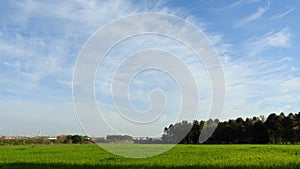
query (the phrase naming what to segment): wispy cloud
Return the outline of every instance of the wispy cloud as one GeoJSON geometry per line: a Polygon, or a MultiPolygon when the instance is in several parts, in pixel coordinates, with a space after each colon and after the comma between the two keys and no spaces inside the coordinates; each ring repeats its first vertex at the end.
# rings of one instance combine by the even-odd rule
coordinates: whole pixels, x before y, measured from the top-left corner
{"type": "Polygon", "coordinates": [[[299,83],[299,77],[291,76],[292,72],[289,68],[293,60],[289,59],[275,59],[270,54],[265,57],[255,57],[255,59],[250,57],[241,57],[238,59],[227,60],[224,67],[227,83],[227,92],[226,107],[223,119],[238,117],[237,116],[247,117],[252,116],[267,115],[272,112],[289,111],[289,112],[298,111],[297,103],[300,99],[297,93],[300,92],[299,83]]]}
{"type": "MultiPolygon", "coordinates": [[[[35,109],[34,104],[30,104],[27,100],[31,100],[37,104],[48,102],[52,99],[57,100],[65,99],[67,102],[71,100],[71,89],[70,84],[72,76],[73,66],[80,50],[89,36],[102,26],[117,18],[139,12],[155,11],[160,12],[174,13],[177,9],[171,10],[165,7],[161,7],[160,3],[143,4],[142,2],[137,4],[120,1],[67,1],[47,2],[27,0],[27,1],[10,2],[10,5],[14,7],[14,11],[3,14],[5,19],[3,20],[4,26],[0,28],[0,48],[3,52],[0,53],[1,69],[0,75],[1,79],[1,92],[4,98],[15,98],[10,100],[13,102],[24,99],[24,104],[28,104],[29,109],[35,111],[32,115],[38,114],[42,115],[48,110],[35,109]]],[[[12,114],[17,118],[23,118],[19,126],[25,125],[30,121],[35,119],[31,116],[24,117],[21,112],[27,112],[22,106],[9,109],[10,103],[1,114],[2,119],[11,119],[8,114],[12,114]]],[[[70,114],[74,109],[69,105],[67,109],[61,109],[62,113],[67,113],[69,117],[74,117],[75,114],[70,114]]],[[[48,114],[46,114],[44,119],[39,117],[38,121],[46,121],[48,114]]],[[[33,126],[28,126],[23,128],[32,131],[33,126]]],[[[60,112],[56,110],[52,116],[56,117],[60,112]]],[[[71,129],[64,128],[65,132],[71,129]]],[[[161,125],[159,131],[161,132],[161,125]]]]}
{"type": "Polygon", "coordinates": [[[255,55],[268,49],[272,47],[281,47],[285,48],[290,47],[290,44],[291,34],[288,27],[286,27],[281,30],[282,31],[274,32],[276,31],[271,31],[262,36],[258,37],[253,37],[247,40],[244,45],[248,50],[251,56],[255,55]]]}
{"type": "Polygon", "coordinates": [[[283,17],[284,17],[290,13],[294,11],[294,8],[289,8],[291,9],[288,9],[271,17],[272,20],[277,20],[283,17]]]}
{"type": "Polygon", "coordinates": [[[261,1],[259,0],[241,0],[237,1],[229,5],[228,8],[235,8],[243,6],[249,4],[261,1]]]}
{"type": "MultiPolygon", "coordinates": [[[[0,74],[5,77],[2,84],[7,84],[6,91],[13,91],[9,88],[16,85],[12,84],[10,85],[7,83],[19,83],[21,79],[24,86],[29,86],[44,87],[45,91],[49,88],[57,88],[62,80],[71,82],[73,65],[75,61],[80,49],[91,34],[100,27],[113,19],[139,11],[142,8],[129,3],[123,3],[122,1],[108,2],[71,1],[55,2],[57,3],[27,0],[25,1],[9,2],[8,5],[13,6],[15,10],[6,13],[2,13],[3,18],[0,29],[0,60],[4,65],[0,74]],[[42,85],[46,80],[48,83],[42,85]]],[[[27,88],[21,88],[22,92],[27,88]]]]}
{"type": "Polygon", "coordinates": [[[238,22],[238,23],[234,26],[239,27],[246,24],[250,22],[252,22],[261,18],[269,8],[270,4],[270,2],[268,2],[266,6],[262,7],[260,6],[255,13],[252,14],[244,18],[238,22]]]}
{"type": "MultiPolygon", "coordinates": [[[[3,109],[0,114],[3,126],[9,126],[10,130],[0,130],[4,133],[37,133],[37,128],[55,133],[66,131],[75,132],[78,126],[70,99],[71,95],[71,82],[73,66],[80,49],[91,34],[95,32],[98,28],[117,18],[134,13],[151,11],[164,12],[180,15],[180,9],[170,9],[162,5],[164,1],[149,4],[141,2],[135,4],[122,1],[58,1],[54,3],[49,1],[26,1],[9,2],[16,10],[2,14],[0,32],[0,67],[1,97],[0,104],[3,109]],[[56,129],[50,129],[43,124],[55,125],[56,129]],[[48,104],[49,100],[58,102],[48,104]],[[9,103],[3,100],[10,100],[9,103]],[[30,125],[38,121],[35,125],[30,125]]],[[[292,111],[297,108],[300,99],[297,95],[300,91],[300,78],[294,73],[298,71],[292,64],[293,59],[285,56],[274,56],[265,52],[270,49],[287,48],[292,47],[291,40],[292,33],[288,27],[250,38],[241,45],[225,43],[224,38],[231,36],[210,32],[205,29],[207,25],[195,16],[190,16],[186,11],[183,16],[197,26],[207,34],[222,59],[226,77],[227,87],[226,113],[223,118],[235,118],[239,116],[247,117],[255,115],[266,114],[272,111],[292,111]],[[235,52],[237,47],[241,47],[241,51],[235,52]],[[264,57],[260,57],[263,52],[264,57]]],[[[201,64],[195,64],[195,60],[185,57],[183,58],[196,74],[195,76],[201,86],[200,96],[201,112],[207,113],[210,105],[210,96],[209,79],[206,72],[201,64]]],[[[103,80],[96,83],[108,86],[107,90],[100,91],[102,104],[107,104],[106,92],[110,89],[107,82],[110,71],[117,62],[118,57],[108,59],[106,73],[104,69],[103,80]]],[[[260,6],[256,11],[238,22],[235,26],[241,26],[262,18],[269,9],[270,3],[264,6],[260,6]]],[[[143,85],[148,85],[147,81],[138,81],[144,79],[136,79],[135,83],[137,87],[133,92],[141,102],[146,103],[143,108],[149,105],[146,91],[143,85]]],[[[160,40],[151,41],[157,47],[169,49],[180,55],[185,51],[170,42],[160,40]]],[[[256,5],[257,0],[242,0],[232,3],[229,8],[245,7],[249,4],[256,5]]],[[[159,85],[168,87],[169,82],[154,74],[150,78],[159,85]]],[[[107,108],[108,116],[116,123],[120,123],[115,118],[115,109],[107,108]]],[[[276,20],[284,17],[295,9],[290,9],[272,17],[276,20]]],[[[147,46],[150,41],[143,39],[131,47],[147,46]]],[[[135,60],[133,66],[142,64],[146,61],[135,60]]],[[[164,124],[160,123],[155,129],[160,130],[164,124]]],[[[170,119],[165,115],[163,121],[168,123],[170,119]]],[[[124,54],[129,46],[125,45],[124,50],[124,54]]],[[[228,40],[235,40],[235,36],[228,40]]],[[[170,97],[175,97],[173,92],[170,97]]],[[[161,102],[158,98],[155,102],[161,102]]],[[[155,21],[159,25],[160,21],[155,21]]],[[[224,31],[220,27],[220,32],[224,31]]]]}
{"type": "Polygon", "coordinates": [[[236,1],[226,6],[220,8],[216,8],[214,7],[210,9],[209,10],[217,12],[228,10],[230,10],[243,7],[248,5],[257,3],[261,1],[262,0],[238,0],[240,1],[236,1]]]}

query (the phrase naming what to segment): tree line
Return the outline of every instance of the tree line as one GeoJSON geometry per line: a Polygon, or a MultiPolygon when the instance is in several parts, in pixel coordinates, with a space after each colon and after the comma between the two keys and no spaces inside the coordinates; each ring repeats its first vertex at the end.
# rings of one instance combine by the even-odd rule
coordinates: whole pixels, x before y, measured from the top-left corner
{"type": "Polygon", "coordinates": [[[1,137],[0,140],[0,145],[18,145],[37,144],[90,144],[95,142],[87,136],[75,135],[61,135],[54,138],[46,137],[29,137],[15,138],[11,138],[1,137]]]}
{"type": "Polygon", "coordinates": [[[195,120],[192,122],[184,121],[173,124],[171,124],[163,129],[163,134],[160,139],[147,137],[145,138],[134,138],[128,135],[109,135],[105,137],[91,138],[87,136],[75,135],[61,135],[54,138],[45,137],[23,138],[10,138],[0,137],[0,145],[40,144],[82,144],[105,143],[124,143],[147,144],[171,144],[175,143],[186,144],[197,144],[201,143],[212,144],[265,144],[269,143],[278,144],[300,144],[300,112],[296,114],[291,113],[286,116],[283,112],[278,115],[272,113],[266,119],[264,116],[242,119],[244,118],[231,119],[227,121],[220,122],[218,119],[205,121],[199,121],[195,120]],[[204,141],[199,139],[201,135],[205,135],[207,133],[212,133],[209,138],[205,138],[204,141]]]}
{"type": "Polygon", "coordinates": [[[291,113],[286,116],[283,112],[278,115],[274,113],[271,114],[266,118],[263,116],[243,119],[243,118],[232,119],[227,121],[221,122],[217,119],[216,120],[200,121],[195,120],[191,123],[184,121],[174,124],[168,125],[170,126],[164,128],[164,134],[162,135],[161,142],[164,143],[170,143],[191,144],[197,144],[200,142],[199,137],[202,132],[208,132],[215,129],[214,133],[203,143],[214,144],[263,144],[270,143],[279,144],[300,143],[300,112],[296,114],[291,113]],[[188,134],[183,136],[183,133],[188,133],[188,134]]]}

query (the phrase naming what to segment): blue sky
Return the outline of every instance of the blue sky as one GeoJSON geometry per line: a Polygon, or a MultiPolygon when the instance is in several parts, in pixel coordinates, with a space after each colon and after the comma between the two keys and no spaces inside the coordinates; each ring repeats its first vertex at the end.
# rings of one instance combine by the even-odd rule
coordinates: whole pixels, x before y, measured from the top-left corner
{"type": "MultiPolygon", "coordinates": [[[[76,116],[72,101],[72,76],[76,60],[82,47],[91,35],[101,27],[115,19],[131,14],[145,12],[160,12],[172,14],[183,18],[200,28],[209,38],[219,55],[223,65],[226,82],[226,99],[224,111],[221,119],[267,115],[273,112],[299,112],[300,75],[299,70],[300,59],[299,55],[300,25],[298,20],[300,1],[269,1],[257,0],[219,1],[215,0],[203,1],[182,1],[178,0],[160,1],[43,1],[25,0],[27,1],[0,1],[0,108],[0,135],[36,135],[39,131],[46,135],[55,135],[65,133],[83,133],[76,116]]],[[[136,100],[137,108],[146,109],[148,105],[144,104],[143,93],[136,100]]],[[[99,97],[100,104],[112,103],[99,97]]],[[[130,90],[148,90],[142,87],[137,86],[130,90]]],[[[109,112],[113,113],[113,109],[105,108],[109,112]]],[[[101,96],[101,89],[99,89],[99,96],[101,96]]],[[[206,91],[204,86],[202,91],[206,91]]]]}

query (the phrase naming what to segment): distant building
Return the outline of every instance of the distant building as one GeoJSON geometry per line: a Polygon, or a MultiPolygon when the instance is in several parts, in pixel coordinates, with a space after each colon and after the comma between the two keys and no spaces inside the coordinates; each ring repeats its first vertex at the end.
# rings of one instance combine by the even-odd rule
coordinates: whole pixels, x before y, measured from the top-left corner
{"type": "Polygon", "coordinates": [[[48,140],[56,140],[58,138],[54,137],[49,137],[48,140]]]}

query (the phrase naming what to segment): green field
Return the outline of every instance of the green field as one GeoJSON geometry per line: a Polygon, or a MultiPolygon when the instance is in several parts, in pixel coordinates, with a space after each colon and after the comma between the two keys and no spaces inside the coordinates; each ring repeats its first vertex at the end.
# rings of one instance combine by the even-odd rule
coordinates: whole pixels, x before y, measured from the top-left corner
{"type": "MultiPolygon", "coordinates": [[[[178,145],[169,151],[165,153],[149,158],[141,158],[137,159],[131,158],[127,158],[111,154],[105,151],[96,145],[27,145],[23,146],[0,146],[0,168],[68,168],[73,169],[77,168],[82,169],[90,168],[94,169],[99,168],[296,168],[300,168],[300,145],[178,145]]],[[[157,145],[140,145],[143,146],[155,147],[157,145]]]]}

